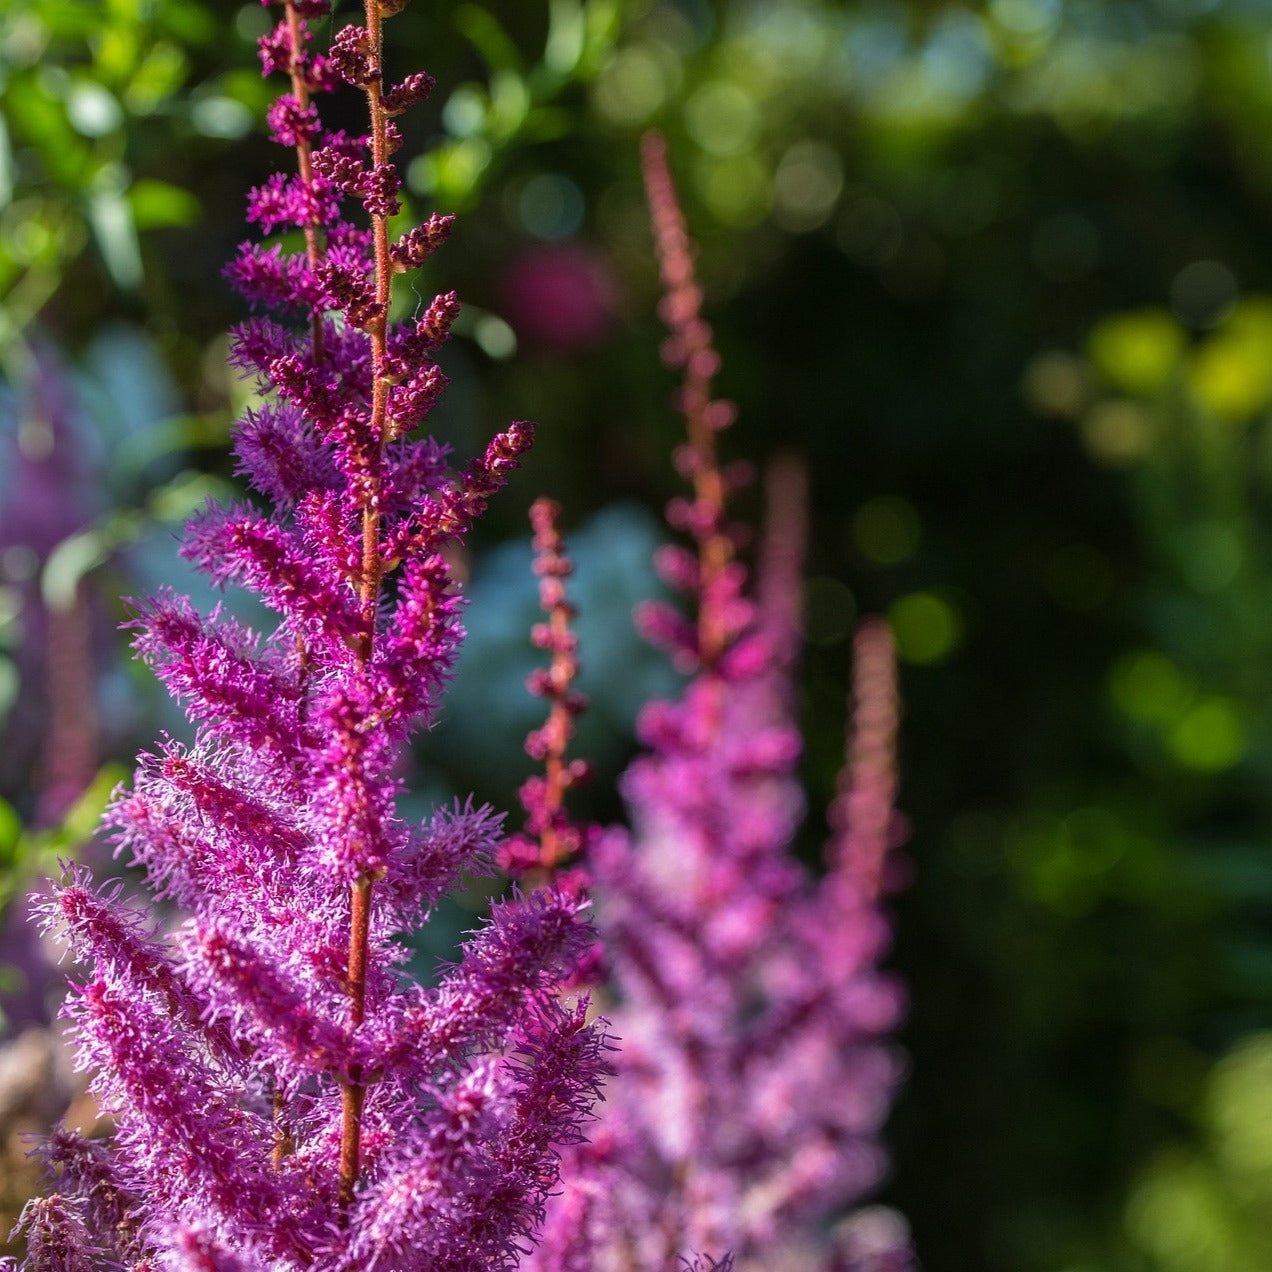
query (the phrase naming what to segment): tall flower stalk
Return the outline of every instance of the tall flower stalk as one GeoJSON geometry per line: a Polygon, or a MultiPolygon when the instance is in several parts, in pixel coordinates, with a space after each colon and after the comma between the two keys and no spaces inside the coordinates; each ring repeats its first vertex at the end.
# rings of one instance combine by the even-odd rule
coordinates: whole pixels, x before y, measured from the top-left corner
{"type": "Polygon", "coordinates": [[[141,759],[132,788],[118,792],[106,820],[116,846],[175,912],[164,924],[72,868],[44,904],[45,916],[89,970],[67,999],[80,1062],[116,1131],[104,1142],[59,1129],[45,1148],[56,1193],[30,1206],[24,1221],[33,1272],[116,1267],[321,1272],[475,1272],[515,1266],[557,1181],[557,1148],[578,1140],[604,1070],[604,1034],[588,1020],[587,1005],[557,992],[591,943],[578,898],[550,888],[499,903],[432,989],[404,978],[402,940],[464,873],[499,854],[502,819],[467,802],[414,826],[396,814],[400,764],[409,735],[429,721],[461,640],[461,599],[443,551],[483,510],[531,441],[531,426],[514,422],[460,473],[435,441],[415,436],[447,384],[435,357],[459,308],[453,292],[436,297],[418,320],[391,322],[391,276],[417,268],[448,236],[452,218],[439,216],[398,235],[397,115],[429,94],[428,75],[388,82],[382,58],[382,25],[404,3],[368,0],[364,24],[339,29],[327,54],[314,53],[308,23],[328,10],[324,0],[285,0],[281,20],[260,42],[264,68],[291,81],[268,115],[273,139],[295,153],[295,172],[275,175],[249,195],[248,219],[277,240],[244,243],[227,272],[248,300],[297,323],[257,317],[234,331],[232,359],[263,391],[235,432],[240,471],[271,507],[210,507],[188,527],[181,552],[217,583],[246,586],[279,616],[265,636],[167,591],[136,607],[134,646],[181,702],[196,731],[190,746],[169,739],[141,759]],[[370,131],[357,137],[323,127],[315,100],[344,85],[365,94],[370,131]]]}
{"type": "Polygon", "coordinates": [[[645,607],[640,622],[690,678],[678,700],[647,705],[637,725],[645,749],[622,779],[634,829],[600,835],[588,856],[615,1030],[622,1041],[600,1131],[571,1155],[562,1196],[552,1203],[542,1244],[527,1262],[537,1272],[663,1272],[721,1258],[741,1272],[905,1272],[912,1263],[903,1221],[880,1207],[851,1210],[881,1180],[887,1162],[878,1137],[903,1065],[887,1037],[902,1015],[901,988],[877,967],[889,934],[880,901],[899,827],[894,811],[897,704],[890,637],[882,623],[866,623],[858,634],[849,750],[822,875],[811,878],[790,850],[804,810],[794,768],[800,752],[792,678],[798,653],[801,485],[791,468],[780,470],[772,488],[782,517],[769,537],[757,598],[752,600],[725,501],[737,478],[719,463],[717,438],[735,414],[711,389],[719,363],[694,275],[692,250],[659,137],[644,144],[645,174],[664,282],[665,359],[684,373],[678,400],[688,434],[675,460],[693,493],[669,505],[669,520],[694,546],[664,548],[658,561],[665,578],[693,602],[689,617],[667,604],[645,607]]]}
{"type": "Polygon", "coordinates": [[[588,763],[567,753],[575,731],[575,719],[587,706],[586,698],[574,687],[579,671],[577,637],[571,624],[576,612],[566,593],[566,581],[575,569],[558,526],[560,507],[554,500],[539,498],[532,506],[530,516],[533,533],[534,562],[544,620],[532,628],[533,645],[550,656],[549,666],[535,669],[526,683],[530,692],[550,703],[546,722],[527,736],[525,748],[529,756],[543,764],[543,771],[524,782],[519,795],[526,814],[525,831],[508,839],[500,864],[512,875],[556,880],[567,865],[572,865],[566,883],[574,891],[586,886],[586,875],[574,862],[594,830],[571,819],[565,800],[569,791],[589,777],[588,763]]]}

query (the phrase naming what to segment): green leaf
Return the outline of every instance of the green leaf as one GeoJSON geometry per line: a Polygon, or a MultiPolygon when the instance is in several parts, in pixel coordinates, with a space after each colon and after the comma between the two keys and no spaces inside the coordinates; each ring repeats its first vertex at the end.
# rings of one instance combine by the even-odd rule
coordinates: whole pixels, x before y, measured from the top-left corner
{"type": "Polygon", "coordinates": [[[454,19],[456,29],[468,40],[491,69],[503,71],[521,71],[523,63],[515,44],[498,20],[488,10],[473,4],[464,4],[457,8],[454,19]]]}
{"type": "Polygon", "coordinates": [[[115,788],[125,777],[124,767],[116,763],[108,763],[100,769],[91,783],[66,814],[61,831],[71,844],[79,844],[90,838],[96,829],[115,788]]]}
{"type": "Polygon", "coordinates": [[[104,262],[113,281],[123,290],[135,290],[142,280],[142,265],[139,245],[131,208],[123,190],[113,185],[103,185],[90,195],[88,209],[89,221],[104,262]]]}
{"type": "Polygon", "coordinates": [[[23,75],[6,90],[5,111],[12,130],[15,149],[21,151],[27,142],[38,151],[39,160],[56,183],[68,189],[79,189],[88,177],[91,151],[87,142],[71,128],[62,102],[40,78],[23,75]]]}
{"type": "Polygon", "coordinates": [[[133,75],[124,92],[125,103],[133,114],[143,116],[151,113],[180,87],[187,73],[188,64],[184,54],[178,47],[162,40],[151,49],[133,75]]]}
{"type": "Polygon", "coordinates": [[[491,79],[491,93],[488,126],[492,138],[497,142],[506,141],[516,136],[525,120],[531,104],[530,94],[522,77],[515,72],[496,72],[491,79]]]}
{"type": "Polygon", "coordinates": [[[192,0],[180,0],[180,3],[165,3],[159,6],[158,23],[162,30],[184,46],[200,45],[209,43],[224,33],[224,19],[218,20],[202,5],[192,0]]]}
{"type": "Polygon", "coordinates": [[[528,143],[540,143],[557,140],[570,135],[574,125],[574,120],[569,111],[556,107],[542,107],[529,112],[521,131],[521,138],[528,143]]]}
{"type": "Polygon", "coordinates": [[[103,24],[95,39],[93,73],[102,80],[117,85],[125,83],[133,72],[141,57],[141,43],[146,34],[135,25],[129,25],[126,20],[116,19],[103,24]]]}
{"type": "Polygon", "coordinates": [[[599,71],[612,50],[620,32],[621,20],[620,4],[615,0],[593,0],[587,6],[586,14],[584,47],[577,70],[581,78],[591,78],[599,71]]]}
{"type": "Polygon", "coordinates": [[[106,136],[119,127],[124,117],[123,111],[117,99],[106,89],[92,80],[80,79],[73,84],[66,96],[67,116],[71,124],[80,135],[94,139],[106,136]]]}
{"type": "Polygon", "coordinates": [[[1135,311],[1111,316],[1100,321],[1092,331],[1088,342],[1091,358],[1101,375],[1120,391],[1141,396],[1152,396],[1164,390],[1177,373],[1186,343],[1186,333],[1171,313],[1163,309],[1146,308],[1135,311]]]}
{"type": "Polygon", "coordinates": [[[0,656],[0,721],[4,720],[8,715],[16,700],[20,686],[20,677],[15,663],[8,657],[0,656]]]}
{"type": "Polygon", "coordinates": [[[159,180],[145,179],[135,183],[128,193],[134,224],[139,231],[168,226],[189,226],[197,222],[202,211],[199,201],[190,191],[159,180]]]}
{"type": "Polygon", "coordinates": [[[5,861],[11,863],[23,832],[22,820],[11,804],[0,797],[0,856],[5,861]]]}
{"type": "Polygon", "coordinates": [[[583,54],[586,34],[585,14],[580,0],[549,0],[549,27],[543,59],[544,64],[548,70],[564,78],[569,76],[575,71],[583,54]]]}
{"type": "Polygon", "coordinates": [[[155,490],[149,500],[148,511],[156,521],[180,524],[207,504],[209,500],[226,502],[234,492],[224,480],[214,475],[186,470],[155,490]]]}
{"type": "Polygon", "coordinates": [[[73,604],[80,581],[109,557],[111,545],[100,529],[92,528],[62,540],[49,555],[42,573],[41,585],[44,601],[52,611],[65,611],[73,604]]]}
{"type": "Polygon", "coordinates": [[[6,207],[12,202],[14,189],[14,169],[8,129],[2,115],[0,115],[0,207],[6,207]]]}

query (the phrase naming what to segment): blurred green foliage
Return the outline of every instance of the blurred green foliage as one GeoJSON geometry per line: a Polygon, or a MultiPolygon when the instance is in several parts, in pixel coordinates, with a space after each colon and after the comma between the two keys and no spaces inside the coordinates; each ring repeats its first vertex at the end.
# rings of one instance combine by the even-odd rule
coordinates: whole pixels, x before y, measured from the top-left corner
{"type": "Polygon", "coordinates": [[[25,827],[19,813],[6,801],[0,800],[0,904],[7,905],[14,897],[16,888],[24,882],[24,871],[30,870],[45,874],[56,874],[59,869],[59,862],[76,856],[84,843],[91,838],[100,820],[111,792],[125,775],[122,764],[108,764],[100,770],[56,826],[38,830],[25,827]]]}
{"type": "Polygon", "coordinates": [[[1133,1241],[1167,1272],[1202,1272],[1213,1267],[1248,1272],[1265,1267],[1272,1231],[1272,1036],[1262,1032],[1246,1037],[1214,1066],[1207,1078],[1195,1114],[1197,1138],[1187,1149],[1176,1144],[1157,1153],[1137,1185],[1130,1201],[1128,1225],[1133,1241]]]}
{"type": "MultiPolygon", "coordinates": [[[[613,527],[620,498],[652,508],[676,488],[667,459],[678,433],[658,350],[657,289],[635,158],[639,132],[654,125],[668,133],[740,422],[725,446],[760,463],[781,448],[804,453],[814,481],[802,706],[811,807],[824,806],[840,757],[850,632],[858,613],[887,613],[905,661],[905,787],[917,881],[901,903],[896,961],[911,984],[912,1079],[892,1124],[897,1175],[888,1195],[908,1212],[929,1272],[1248,1272],[1271,1264],[1267,1135],[1272,973],[1272,254],[1266,249],[1272,181],[1272,17],[1262,0],[554,0],[542,4],[414,2],[390,28],[393,68],[435,73],[436,100],[405,121],[413,208],[462,208],[460,229],[419,287],[456,286],[470,306],[446,365],[454,381],[440,428],[464,455],[503,417],[532,413],[543,423],[535,455],[484,527],[473,565],[475,591],[500,591],[531,495],[555,494],[576,524],[613,527]]],[[[242,193],[278,160],[257,128],[270,92],[254,74],[252,41],[267,18],[254,2],[11,0],[0,15],[0,282],[6,349],[34,323],[82,367],[104,320],[131,322],[180,391],[163,412],[117,409],[133,473],[57,559],[151,579],[170,569],[153,517],[233,478],[220,448],[245,389],[224,371],[224,328],[241,314],[218,273],[243,231],[242,193]]],[[[485,764],[458,744],[470,710],[488,732],[523,729],[526,705],[485,657],[467,666],[436,744],[420,754],[429,785],[511,802],[515,761],[485,764]]],[[[118,665],[102,710],[130,722],[111,743],[121,756],[153,731],[118,665]]],[[[596,815],[619,815],[609,782],[631,740],[609,740],[592,797],[596,815]]],[[[615,729],[629,718],[621,691],[592,686],[615,729]]],[[[510,648],[512,602],[480,640],[510,648]]]]}
{"type": "Polygon", "coordinates": [[[91,245],[97,265],[117,289],[135,292],[143,278],[139,232],[160,227],[188,227],[199,218],[200,202],[188,191],[161,178],[153,161],[164,148],[153,139],[170,131],[179,111],[195,117],[206,102],[181,97],[190,75],[190,49],[206,43],[217,33],[213,15],[198,3],[157,4],[144,0],[72,0],[57,4],[11,0],[0,15],[0,298],[3,302],[0,350],[6,352],[55,295],[65,276],[91,245]]]}
{"type": "Polygon", "coordinates": [[[547,27],[540,55],[533,61],[526,58],[495,12],[476,4],[455,5],[451,21],[483,63],[484,80],[466,80],[450,88],[440,116],[446,135],[444,141],[417,157],[407,172],[410,189],[452,208],[470,207],[479,194],[484,176],[499,156],[520,147],[568,137],[575,121],[557,101],[565,88],[591,80],[608,59],[619,24],[620,0],[552,0],[547,5],[547,27]]]}

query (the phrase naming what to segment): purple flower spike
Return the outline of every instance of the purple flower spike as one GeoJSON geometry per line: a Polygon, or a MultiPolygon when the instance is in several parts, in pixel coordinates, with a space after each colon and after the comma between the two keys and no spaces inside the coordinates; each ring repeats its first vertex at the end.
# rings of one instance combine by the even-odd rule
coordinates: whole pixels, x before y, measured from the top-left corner
{"type": "Polygon", "coordinates": [[[535,670],[526,684],[531,693],[550,702],[547,721],[529,734],[524,745],[529,756],[544,763],[544,772],[529,779],[519,793],[526,815],[525,832],[510,839],[504,846],[501,864],[509,874],[554,880],[575,893],[586,887],[586,873],[577,867],[560,877],[557,871],[595,837],[596,828],[572,822],[563,802],[569,790],[589,777],[586,762],[566,756],[577,716],[586,708],[586,699],[572,687],[578,672],[577,639],[570,625],[576,611],[567,599],[565,582],[574,569],[557,524],[560,508],[554,501],[539,498],[532,507],[530,516],[534,533],[535,571],[539,578],[540,603],[547,620],[535,626],[530,636],[535,647],[550,655],[550,666],[535,670]]]}
{"type": "Polygon", "coordinates": [[[753,600],[726,516],[725,495],[734,484],[717,459],[718,434],[734,414],[710,390],[718,364],[692,268],[692,251],[659,138],[644,145],[645,174],[666,291],[662,312],[672,332],[664,353],[685,375],[678,401],[690,439],[676,459],[694,494],[668,508],[669,521],[694,543],[662,553],[659,570],[694,603],[688,617],[669,606],[645,607],[638,621],[691,678],[677,701],[646,704],[637,726],[645,749],[622,778],[634,830],[599,835],[587,855],[620,1047],[598,1134],[571,1155],[562,1195],[550,1203],[542,1242],[523,1265],[532,1272],[606,1272],[608,1268],[828,1272],[910,1272],[912,1261],[904,1221],[879,1207],[856,1211],[836,1232],[830,1225],[879,1183],[887,1167],[879,1135],[904,1066],[888,1039],[904,1008],[899,986],[876,967],[889,939],[880,894],[894,876],[897,696],[890,635],[881,622],[864,624],[857,639],[848,763],[831,814],[832,836],[822,877],[810,878],[791,850],[804,808],[794,769],[800,752],[792,679],[799,652],[804,499],[802,474],[787,463],[770,480],[771,521],[753,600]]]}
{"type": "Polygon", "coordinates": [[[58,1129],[44,1149],[54,1192],[23,1213],[30,1272],[501,1272],[516,1266],[558,1184],[560,1150],[576,1148],[608,1067],[604,1025],[590,1020],[586,1002],[559,997],[594,940],[578,897],[547,889],[501,902],[429,990],[403,976],[403,940],[467,871],[492,869],[503,839],[501,816],[468,800],[414,825],[396,807],[406,744],[437,706],[462,639],[460,590],[447,551],[506,481],[533,437],[530,425],[514,423],[461,473],[434,440],[414,436],[446,388],[438,356],[460,307],[449,291],[401,327],[390,322],[392,276],[417,266],[446,240],[453,218],[436,216],[392,242],[386,219],[398,210],[395,115],[426,96],[432,80],[414,73],[382,94],[382,24],[402,3],[371,0],[364,27],[346,27],[328,55],[315,52],[307,21],[328,9],[317,0],[283,0],[280,22],[260,43],[263,68],[290,80],[268,117],[272,137],[295,154],[295,171],[277,174],[249,196],[247,217],[266,234],[298,228],[301,234],[240,247],[228,274],[250,302],[272,310],[236,331],[231,361],[257,382],[263,396],[236,430],[239,470],[266,504],[208,509],[188,526],[182,552],[215,583],[250,588],[279,618],[259,634],[168,591],[135,606],[134,646],[184,708],[195,733],[189,745],[165,740],[141,759],[131,788],[118,791],[105,820],[109,837],[169,907],[153,918],[71,868],[38,908],[87,971],[64,1008],[90,1088],[115,1128],[103,1141],[58,1129]],[[325,129],[316,97],[351,84],[365,98],[370,122],[365,138],[325,129]]]}

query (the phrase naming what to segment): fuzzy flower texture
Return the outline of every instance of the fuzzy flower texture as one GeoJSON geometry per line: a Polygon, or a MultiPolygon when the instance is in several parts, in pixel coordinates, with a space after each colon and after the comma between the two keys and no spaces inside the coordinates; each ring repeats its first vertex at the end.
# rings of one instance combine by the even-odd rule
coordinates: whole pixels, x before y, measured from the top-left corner
{"type": "Polygon", "coordinates": [[[401,976],[402,941],[464,872],[494,861],[503,838],[499,817],[466,803],[413,825],[396,814],[397,770],[410,733],[427,724],[461,641],[460,600],[445,554],[503,483],[532,438],[530,425],[515,422],[459,473],[437,443],[416,435],[447,383],[434,358],[459,308],[451,293],[402,326],[389,322],[392,275],[416,269],[448,237],[449,216],[391,235],[388,221],[399,211],[396,116],[429,93],[425,74],[390,83],[381,66],[381,26],[403,3],[369,0],[364,23],[337,30],[327,54],[315,52],[307,23],[327,14],[326,0],[285,0],[277,26],[260,41],[264,71],[290,80],[268,117],[273,138],[294,155],[294,168],[250,193],[248,217],[267,238],[242,245],[228,274],[262,312],[234,332],[233,362],[261,385],[260,402],[238,425],[234,449],[261,504],[207,509],[187,530],[182,552],[216,583],[245,586],[279,616],[265,636],[166,592],[137,607],[135,645],[197,726],[192,745],[163,741],[114,800],[107,821],[118,852],[141,869],[170,916],[161,926],[76,867],[44,902],[45,916],[86,969],[67,1001],[80,1063],[115,1130],[105,1141],[58,1129],[44,1149],[55,1191],[27,1208],[23,1221],[32,1272],[300,1272],[484,1272],[517,1266],[558,1183],[559,1150],[579,1141],[606,1067],[607,1040],[583,999],[559,992],[593,942],[578,895],[549,886],[499,903],[431,989],[401,976]],[[324,128],[315,99],[349,87],[364,95],[370,117],[365,137],[324,128]]]}
{"type": "Polygon", "coordinates": [[[642,624],[690,677],[679,701],[649,704],[638,725],[646,749],[622,780],[634,830],[600,834],[572,826],[560,806],[568,717],[560,712],[575,665],[560,582],[568,572],[559,540],[536,526],[545,606],[551,617],[536,642],[553,652],[552,667],[532,687],[554,699],[548,725],[527,746],[547,767],[525,790],[529,829],[540,836],[536,868],[552,877],[566,848],[591,845],[569,873],[589,875],[604,952],[602,988],[620,1045],[599,1128],[571,1153],[540,1244],[523,1266],[536,1272],[663,1272],[690,1266],[753,1272],[913,1272],[906,1223],[888,1208],[858,1204],[886,1171],[879,1135],[902,1069],[888,1036],[903,1010],[899,985],[877,967],[889,937],[880,899],[900,874],[892,851],[904,835],[894,808],[897,704],[893,651],[886,625],[869,620],[857,631],[848,751],[821,878],[811,879],[790,850],[804,807],[793,769],[801,747],[793,709],[804,513],[802,470],[790,463],[774,465],[757,592],[749,594],[726,511],[727,492],[745,476],[720,469],[716,436],[733,419],[733,407],[711,393],[718,361],[693,274],[692,252],[659,137],[645,141],[645,175],[663,271],[667,361],[684,371],[678,402],[689,432],[676,462],[694,492],[669,506],[669,519],[695,546],[664,549],[659,563],[668,582],[694,601],[692,620],[670,606],[647,607],[642,624]]]}

